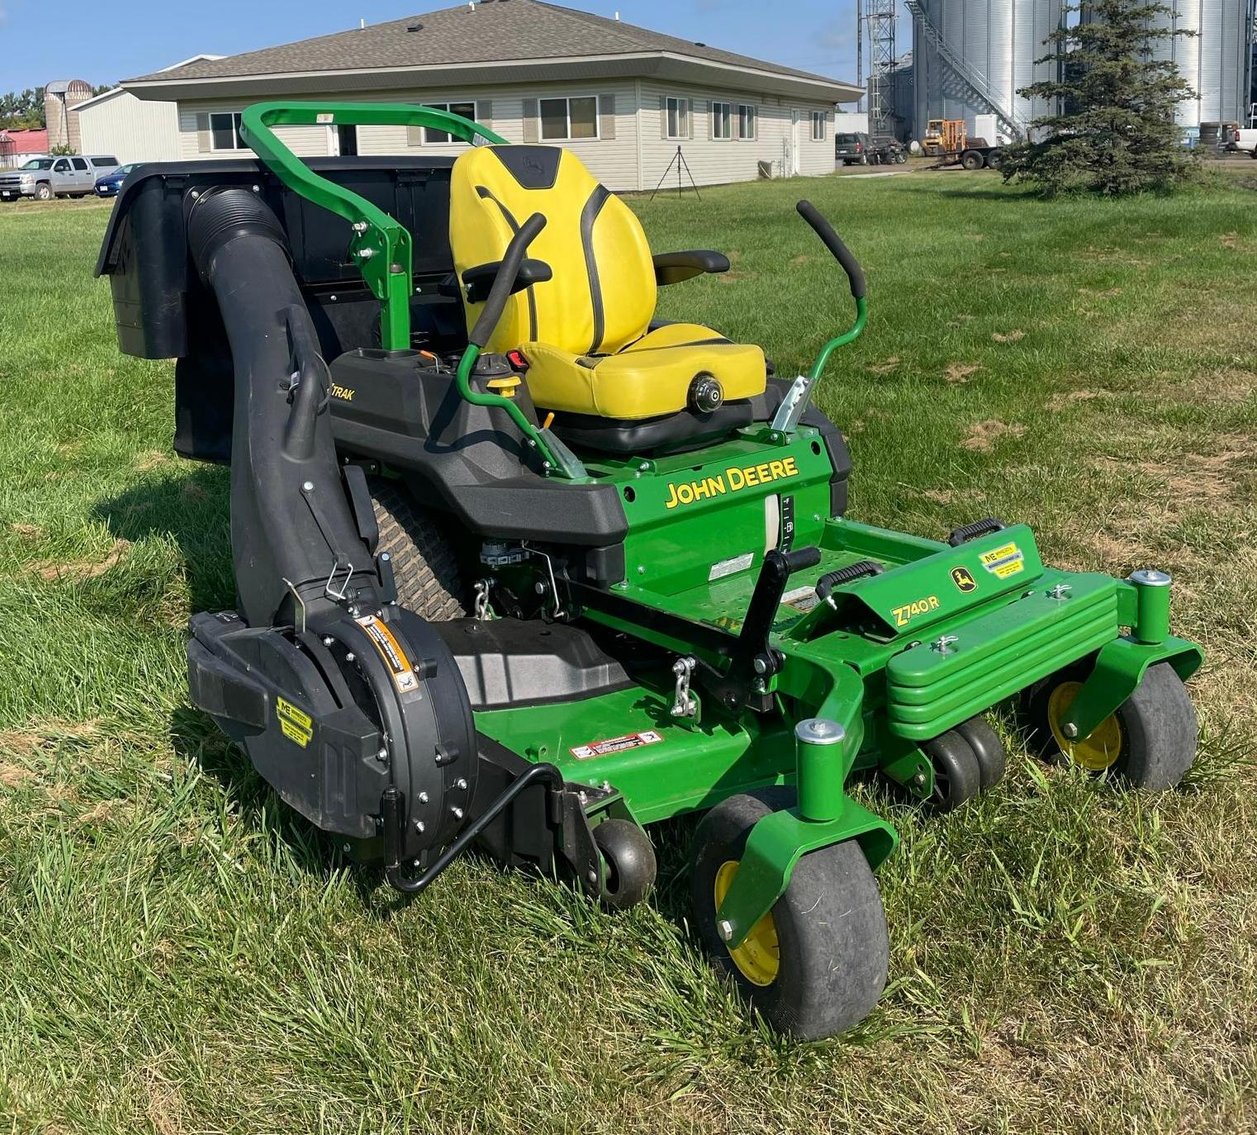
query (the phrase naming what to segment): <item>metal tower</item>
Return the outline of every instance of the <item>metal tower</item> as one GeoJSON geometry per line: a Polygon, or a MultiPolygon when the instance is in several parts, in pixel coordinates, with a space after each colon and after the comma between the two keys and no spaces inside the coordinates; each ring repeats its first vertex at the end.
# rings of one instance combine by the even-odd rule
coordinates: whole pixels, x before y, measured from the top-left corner
{"type": "Polygon", "coordinates": [[[866,26],[869,46],[869,133],[872,143],[888,141],[895,137],[895,90],[894,77],[897,64],[896,42],[897,0],[857,0],[857,27],[861,54],[863,46],[866,26]]]}

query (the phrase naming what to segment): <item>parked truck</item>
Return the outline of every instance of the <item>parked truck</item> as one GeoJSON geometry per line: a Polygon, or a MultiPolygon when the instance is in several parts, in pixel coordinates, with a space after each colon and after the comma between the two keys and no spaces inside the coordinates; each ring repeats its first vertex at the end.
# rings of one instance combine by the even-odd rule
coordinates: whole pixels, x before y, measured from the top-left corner
{"type": "Polygon", "coordinates": [[[47,155],[34,157],[16,169],[0,173],[0,200],[10,201],[24,196],[48,201],[59,196],[84,197],[93,192],[97,177],[118,168],[120,163],[114,155],[47,155]]]}
{"type": "Polygon", "coordinates": [[[1257,160],[1257,128],[1242,128],[1238,126],[1230,125],[1224,128],[1223,141],[1224,148],[1229,151],[1247,153],[1257,160]]]}
{"type": "Polygon", "coordinates": [[[998,145],[991,145],[983,138],[969,139],[965,121],[961,119],[935,119],[929,121],[922,145],[925,155],[940,159],[940,165],[960,164],[966,170],[979,170],[983,168],[998,169],[1003,161],[1003,148],[998,145]]]}

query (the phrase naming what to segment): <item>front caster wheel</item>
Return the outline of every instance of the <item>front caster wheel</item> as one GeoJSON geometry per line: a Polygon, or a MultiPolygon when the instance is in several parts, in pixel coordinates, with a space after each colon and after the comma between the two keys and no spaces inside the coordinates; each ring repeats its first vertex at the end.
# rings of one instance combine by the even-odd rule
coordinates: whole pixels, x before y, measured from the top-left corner
{"type": "Polygon", "coordinates": [[[594,827],[593,838],[604,861],[603,881],[600,891],[600,900],[608,909],[625,910],[644,900],[655,880],[657,868],[656,858],[652,843],[643,829],[635,823],[619,819],[608,819],[594,827]]]}
{"type": "Polygon", "coordinates": [[[844,1032],[860,1022],[875,1007],[887,980],[889,950],[885,917],[876,880],[859,845],[851,840],[812,852],[799,859],[785,893],[738,947],[730,949],[719,935],[716,914],[735,877],[753,824],[773,810],[762,799],[739,794],[718,805],[701,821],[694,838],[691,896],[697,929],[712,965],[734,982],[743,996],[779,1031],[806,1040],[818,1040],[844,1032]]]}
{"type": "Polygon", "coordinates": [[[934,788],[927,803],[930,810],[940,814],[953,811],[977,795],[983,787],[982,768],[973,746],[958,729],[949,731],[923,745],[923,750],[933,766],[934,788]]]}
{"type": "Polygon", "coordinates": [[[1153,791],[1169,790],[1180,782],[1194,760],[1198,742],[1198,724],[1192,701],[1181,679],[1167,662],[1150,666],[1137,690],[1085,740],[1071,740],[1065,736],[1061,724],[1090,671],[1088,666],[1070,668],[1050,678],[1032,691],[1026,702],[1030,747],[1043,759],[1068,761],[1096,774],[1108,773],[1111,779],[1124,787],[1153,791]]]}

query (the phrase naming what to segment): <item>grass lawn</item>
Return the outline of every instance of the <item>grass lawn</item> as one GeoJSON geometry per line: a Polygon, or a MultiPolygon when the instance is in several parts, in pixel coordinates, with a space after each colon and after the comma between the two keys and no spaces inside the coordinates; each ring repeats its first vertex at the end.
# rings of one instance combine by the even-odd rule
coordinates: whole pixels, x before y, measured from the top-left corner
{"type": "Polygon", "coordinates": [[[855,456],[854,516],[935,536],[988,514],[1035,525],[1047,560],[1117,573],[1152,564],[1177,574],[1177,629],[1207,646],[1209,665],[1193,683],[1203,725],[1203,753],[1185,788],[1160,800],[1119,795],[1077,773],[1035,766],[1016,750],[1001,788],[942,821],[884,802],[904,842],[880,874],[891,934],[891,982],[881,1006],[855,1035],[815,1047],[780,1041],[754,1022],[707,968],[685,926],[680,868],[689,822],[658,832],[664,876],[655,902],[613,918],[565,890],[463,860],[419,902],[403,903],[283,809],[185,697],[183,627],[191,610],[232,605],[225,471],[182,464],[170,454],[173,366],[124,358],[115,347],[108,285],[89,274],[108,213],[98,204],[0,207],[0,1040],[0,1132],[247,1132],[1244,1131],[1257,1130],[1257,785],[1251,756],[1257,715],[1257,358],[1252,316],[1257,254],[1253,191],[1236,184],[1170,200],[1039,203],[983,175],[914,175],[747,185],[637,203],[656,248],[716,247],[731,253],[731,273],[668,290],[661,314],[696,317],[766,349],[791,374],[850,313],[845,284],[792,207],[805,192],[833,219],[869,269],[872,317],[866,338],[837,358],[819,400],[849,435],[855,456]]]}

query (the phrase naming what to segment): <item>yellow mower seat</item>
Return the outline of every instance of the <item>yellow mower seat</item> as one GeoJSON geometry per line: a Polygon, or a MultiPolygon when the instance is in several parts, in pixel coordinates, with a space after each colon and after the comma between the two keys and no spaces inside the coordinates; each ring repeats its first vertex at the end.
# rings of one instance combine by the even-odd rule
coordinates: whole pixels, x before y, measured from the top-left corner
{"type": "MultiPolygon", "coordinates": [[[[651,331],[658,291],[652,255],[639,221],[626,205],[602,186],[572,153],[552,146],[499,146],[472,149],[458,158],[451,175],[450,233],[456,273],[501,260],[516,229],[536,211],[547,218],[547,226],[531,244],[527,256],[550,264],[553,277],[511,296],[487,350],[502,353],[519,348],[528,362],[527,384],[535,405],[556,412],[637,422],[686,410],[696,377],[713,376],[720,384],[726,402],[754,398],[766,391],[765,357],[759,346],[735,344],[709,328],[694,324],[666,324],[651,331]]],[[[474,326],[483,304],[465,304],[468,327],[474,326]]]]}

